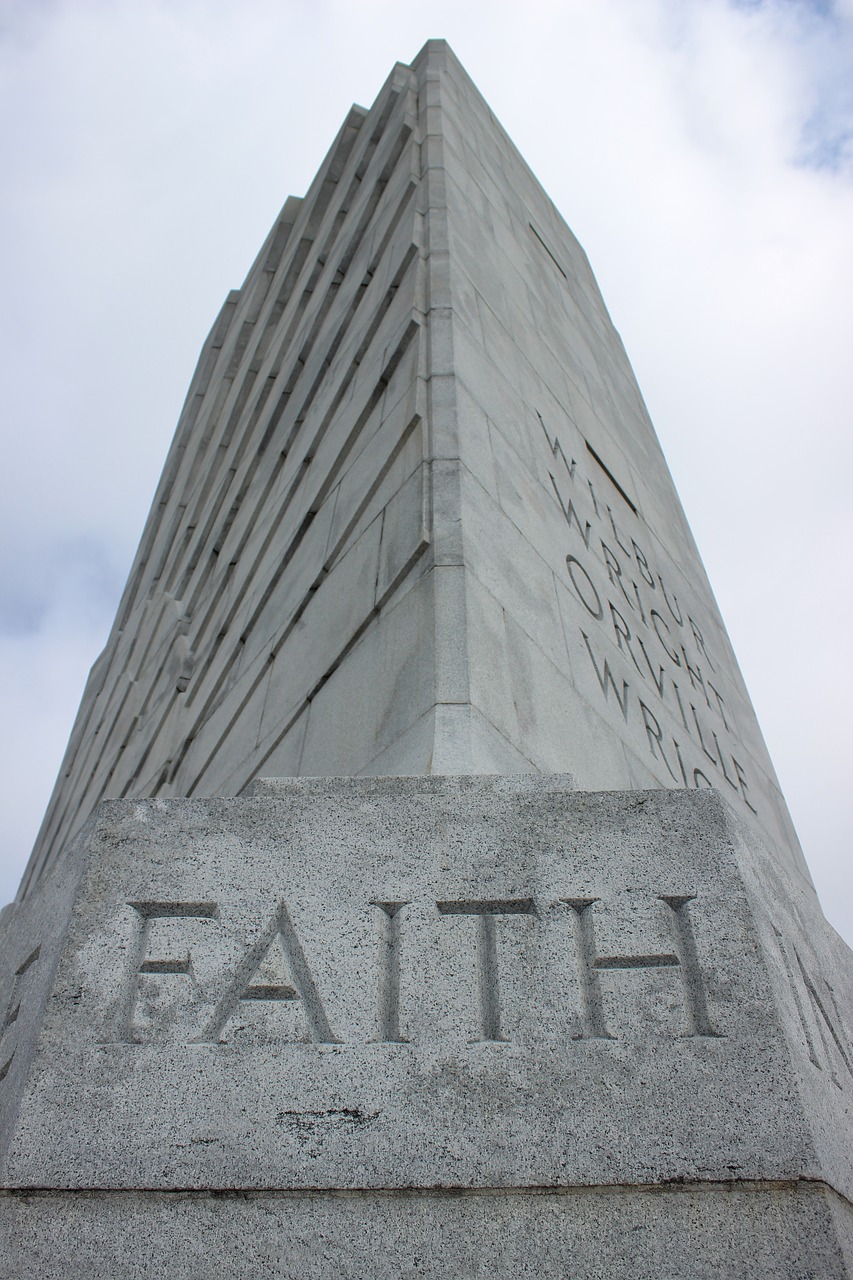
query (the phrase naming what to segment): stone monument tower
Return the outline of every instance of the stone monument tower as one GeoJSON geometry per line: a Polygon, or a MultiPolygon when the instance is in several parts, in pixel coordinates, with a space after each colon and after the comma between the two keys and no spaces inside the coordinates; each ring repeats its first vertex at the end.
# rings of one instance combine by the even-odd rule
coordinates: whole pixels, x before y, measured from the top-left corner
{"type": "Polygon", "coordinates": [[[583,252],[446,44],[432,40],[410,66],[396,66],[371,110],[352,108],[305,198],[288,200],[241,289],[230,294],[203,350],[111,636],[93,670],[19,898],[3,916],[0,1064],[1,1277],[226,1277],[839,1277],[853,1275],[853,962],[823,918],[730,644],[636,383],[583,252]]]}

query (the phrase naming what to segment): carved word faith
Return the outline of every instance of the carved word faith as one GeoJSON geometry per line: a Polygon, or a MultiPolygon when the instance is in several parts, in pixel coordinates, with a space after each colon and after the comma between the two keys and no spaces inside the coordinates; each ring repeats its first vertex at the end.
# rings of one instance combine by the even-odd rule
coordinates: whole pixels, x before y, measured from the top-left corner
{"type": "MultiPolygon", "coordinates": [[[[213,985],[197,977],[196,966],[204,963],[205,937],[201,923],[221,919],[217,902],[144,901],[128,903],[134,912],[135,932],[121,994],[116,1040],[133,1044],[161,1038],[157,1022],[158,979],[168,976],[185,980],[168,995],[172,1005],[197,1006],[196,1030],[184,1038],[195,1043],[224,1043],[233,1020],[244,1016],[250,1005],[286,1003],[300,1009],[305,1036],[281,1036],[323,1044],[340,1044],[285,901],[277,903],[266,925],[244,949],[241,957],[213,985]],[[168,943],[152,931],[156,923],[169,923],[168,943]],[[145,1026],[137,1020],[140,1007],[148,1011],[145,1026]],[[191,942],[185,927],[195,921],[191,942]]],[[[595,920],[605,909],[597,897],[561,897],[547,904],[572,925],[560,935],[575,953],[566,957],[573,966],[578,1005],[569,1038],[615,1040],[618,1030],[606,1017],[601,975],[616,970],[642,975],[643,971],[671,970],[683,1009],[682,1036],[717,1037],[709,1010],[690,912],[693,895],[659,895],[648,903],[665,922],[671,941],[665,951],[603,953],[596,944],[595,920]]],[[[471,920],[470,943],[455,946],[458,959],[475,965],[475,1019],[471,1043],[507,1043],[510,1038],[502,1017],[501,934],[510,918],[527,918],[534,930],[545,916],[530,897],[441,900],[426,904],[427,918],[433,921],[434,954],[430,958],[431,971],[453,952],[453,935],[443,921],[459,916],[471,920]]],[[[408,900],[376,898],[365,905],[375,913],[377,942],[374,959],[374,1043],[408,1044],[401,1028],[401,976],[420,972],[405,929],[408,900]]],[[[418,934],[420,948],[425,947],[423,927],[418,934]]],[[[453,984],[448,982],[448,999],[453,999],[453,984]]]]}

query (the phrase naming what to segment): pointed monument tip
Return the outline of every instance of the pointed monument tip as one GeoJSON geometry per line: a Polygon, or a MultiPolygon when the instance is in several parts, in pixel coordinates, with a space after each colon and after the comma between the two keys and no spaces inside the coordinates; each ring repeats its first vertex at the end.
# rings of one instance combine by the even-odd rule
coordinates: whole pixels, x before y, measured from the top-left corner
{"type": "Polygon", "coordinates": [[[427,40],[413,60],[412,67],[427,59],[440,59],[445,58],[449,55],[455,59],[455,53],[447,40],[442,38],[433,38],[427,40]]]}
{"type": "Polygon", "coordinates": [[[304,199],[286,204],[240,291],[232,291],[204,350],[108,654],[87,698],[30,872],[35,880],[104,795],[233,795],[256,776],[569,772],[587,791],[652,786],[719,787],[797,875],[807,873],[710,589],[627,359],[582,251],[444,39],[429,39],[411,67],[397,63],[368,112],[350,110],[304,199]]]}

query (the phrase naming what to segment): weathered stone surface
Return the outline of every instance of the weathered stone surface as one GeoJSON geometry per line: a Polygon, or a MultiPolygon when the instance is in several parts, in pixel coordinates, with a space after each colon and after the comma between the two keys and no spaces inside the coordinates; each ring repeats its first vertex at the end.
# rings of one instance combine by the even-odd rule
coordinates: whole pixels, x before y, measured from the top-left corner
{"type": "MultiPolygon", "coordinates": [[[[843,1202],[853,1194],[851,957],[812,903],[714,792],[579,793],[561,776],[267,780],[242,799],[118,801],[102,805],[57,870],[13,913],[13,962],[49,943],[41,977],[11,982],[29,1044],[3,1116],[2,1181],[16,1193],[2,1208],[15,1240],[27,1239],[20,1194],[38,1191],[31,1222],[82,1221],[96,1242],[114,1230],[146,1233],[145,1222],[204,1223],[215,1210],[205,1198],[116,1197],[115,1192],[339,1193],[331,1198],[254,1200],[248,1214],[328,1235],[330,1255],[306,1274],[325,1275],[337,1256],[357,1275],[360,1253],[344,1246],[352,1217],[381,1234],[393,1205],[405,1241],[426,1230],[474,1231],[496,1274],[514,1274],[511,1248],[494,1260],[491,1216],[512,1189],[507,1219],[528,1234],[541,1209],[549,1226],[537,1246],[542,1263],[567,1265],[573,1231],[606,1241],[577,1274],[597,1275],[601,1257],[617,1257],[626,1224],[652,1209],[673,1232],[686,1215],[685,1252],[712,1238],[714,1222],[729,1221],[727,1240],[746,1240],[761,1216],[761,1247],[740,1275],[805,1274],[842,1275],[843,1202]],[[674,1188],[662,1202],[649,1188],[674,1188]]],[[[215,1230],[227,1232],[243,1202],[225,1196],[215,1230]]],[[[278,1245],[295,1275],[302,1245],[278,1245]]],[[[70,1247],[81,1275],[88,1244],[70,1247]]]]}
{"type": "Polygon", "coordinates": [[[729,1184],[642,1190],[599,1188],[578,1192],[392,1193],[210,1196],[196,1193],[78,1193],[47,1197],[26,1194],[0,1201],[5,1280],[39,1280],[56,1273],[74,1280],[159,1280],[164,1274],[179,1280],[231,1280],[236,1276],[262,1280],[362,1280],[367,1276],[383,1280],[484,1280],[488,1277],[572,1276],[573,1280],[721,1280],[844,1280],[853,1267],[849,1206],[821,1188],[807,1183],[776,1189],[729,1184]],[[56,1271],[58,1248],[62,1250],[61,1271],[56,1271]]]}

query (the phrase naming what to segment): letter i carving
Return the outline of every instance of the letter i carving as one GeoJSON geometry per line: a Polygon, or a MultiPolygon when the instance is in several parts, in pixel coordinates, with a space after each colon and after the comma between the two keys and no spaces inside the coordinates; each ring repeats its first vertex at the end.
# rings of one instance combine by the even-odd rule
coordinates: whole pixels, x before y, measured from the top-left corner
{"type": "Polygon", "coordinates": [[[378,974],[378,1032],[375,1041],[389,1043],[408,1043],[400,1033],[399,1022],[400,966],[399,950],[400,946],[400,910],[408,905],[408,901],[382,901],[372,900],[371,905],[378,907],[382,913],[379,919],[380,928],[378,974]]]}
{"type": "Polygon", "coordinates": [[[479,981],[481,1034],[477,1042],[486,1043],[508,1043],[507,1037],[501,1031],[501,1011],[495,917],[505,915],[535,915],[533,899],[443,901],[436,904],[441,915],[465,915],[475,917],[477,921],[477,941],[479,981]]]}

